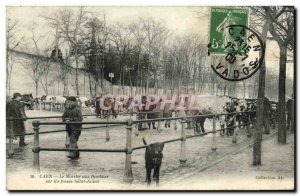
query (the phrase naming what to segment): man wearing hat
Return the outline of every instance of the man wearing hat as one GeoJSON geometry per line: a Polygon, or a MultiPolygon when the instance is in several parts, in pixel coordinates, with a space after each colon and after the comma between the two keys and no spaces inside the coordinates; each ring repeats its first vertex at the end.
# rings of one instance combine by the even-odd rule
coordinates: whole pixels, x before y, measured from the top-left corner
{"type": "MultiPolygon", "coordinates": [[[[63,114],[62,118],[63,122],[81,122],[83,118],[82,115],[81,108],[78,106],[76,97],[72,96],[67,98],[65,105],[65,111],[63,114]]],[[[81,134],[82,124],[67,124],[66,126],[66,130],[70,139],[70,148],[73,149],[78,148],[77,142],[78,142],[80,134],[81,134]]],[[[79,156],[79,151],[70,151],[68,158],[78,158],[79,156]]]]}
{"type": "Polygon", "coordinates": [[[272,107],[270,101],[267,97],[264,97],[263,100],[264,101],[263,108],[264,106],[263,111],[263,122],[264,132],[262,133],[266,134],[270,134],[270,118],[272,107]]]}
{"type": "MultiPolygon", "coordinates": [[[[20,102],[22,98],[22,95],[19,93],[15,93],[14,92],[12,101],[8,102],[6,105],[6,117],[9,118],[18,118],[13,121],[13,131],[14,135],[26,134],[24,133],[26,133],[24,122],[26,119],[27,118],[25,113],[24,104],[20,102]]],[[[28,145],[25,142],[25,136],[23,135],[24,136],[19,136],[20,140],[19,141],[19,146],[24,146],[28,145]]],[[[10,125],[10,123],[8,119],[6,122],[7,135],[9,135],[10,125]]]]}
{"type": "Polygon", "coordinates": [[[293,96],[292,94],[292,98],[289,98],[286,104],[287,118],[287,129],[291,128],[291,133],[295,132],[294,131],[294,105],[295,105],[293,96]]]}

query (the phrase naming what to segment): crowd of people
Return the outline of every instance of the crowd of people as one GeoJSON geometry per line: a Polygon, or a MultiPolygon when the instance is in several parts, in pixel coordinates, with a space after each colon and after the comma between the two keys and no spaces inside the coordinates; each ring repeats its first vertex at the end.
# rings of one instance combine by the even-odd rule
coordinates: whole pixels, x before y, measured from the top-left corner
{"type": "MultiPolygon", "coordinates": [[[[149,108],[146,108],[147,102],[147,97],[142,95],[141,100],[142,105],[133,109],[128,110],[130,103],[134,100],[131,100],[126,104],[116,103],[117,101],[113,98],[108,98],[103,101],[105,107],[110,106],[108,110],[104,110],[99,106],[101,105],[100,101],[101,97],[95,98],[91,105],[94,105],[95,113],[108,119],[111,115],[116,118],[119,111],[133,112],[137,112],[137,120],[164,118],[170,118],[173,116],[179,117],[192,116],[196,116],[188,124],[194,129],[196,134],[201,133],[205,133],[204,124],[206,117],[198,115],[212,114],[213,113],[210,109],[206,109],[180,110],[174,110],[167,104],[162,110],[158,110],[162,103],[161,98],[156,104],[152,104],[149,108]],[[120,105],[118,107],[114,107],[116,104],[120,105]]],[[[220,126],[223,130],[219,133],[222,136],[226,135],[231,136],[233,132],[232,126],[234,126],[234,117],[240,126],[244,126],[247,132],[247,136],[251,137],[251,133],[248,128],[255,123],[256,112],[251,112],[257,110],[257,100],[241,100],[233,98],[223,106],[221,106],[224,114],[218,116],[220,126]],[[242,113],[232,114],[236,112],[240,112],[242,113]]],[[[24,121],[26,121],[27,117],[25,113],[26,102],[24,102],[21,93],[14,93],[11,100],[7,101],[6,110],[6,122],[7,136],[10,135],[11,124],[9,119],[13,117],[13,134],[19,136],[19,146],[22,147],[28,145],[25,142],[25,135],[26,131],[24,121]]],[[[70,96],[66,98],[64,106],[64,111],[62,115],[62,122],[80,122],[83,120],[81,104],[75,96],[70,96]]],[[[82,124],[77,124],[67,123],[65,128],[67,133],[66,146],[68,148],[75,149],[79,147],[77,143],[81,134],[82,124]]],[[[268,98],[264,98],[263,122],[264,134],[270,134],[270,125],[274,124],[274,115],[277,115],[276,105],[274,108],[268,98]]],[[[291,128],[292,132],[294,127],[294,100],[290,98],[287,102],[287,129],[291,128]]],[[[141,131],[148,129],[157,129],[156,122],[149,122],[147,123],[138,123],[138,130],[141,131]]],[[[68,158],[79,158],[79,151],[70,151],[68,158]]],[[[165,128],[171,128],[171,120],[165,120],[165,128]]],[[[187,99],[184,104],[188,104],[188,99],[187,99]]],[[[175,105],[179,104],[177,101],[175,105]]]]}

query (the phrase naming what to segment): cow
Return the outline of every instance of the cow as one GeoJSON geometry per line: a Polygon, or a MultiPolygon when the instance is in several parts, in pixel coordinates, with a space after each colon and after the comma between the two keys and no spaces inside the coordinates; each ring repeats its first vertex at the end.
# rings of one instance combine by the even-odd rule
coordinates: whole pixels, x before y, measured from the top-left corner
{"type": "MultiPolygon", "coordinates": [[[[205,116],[200,116],[198,117],[193,118],[193,122],[192,120],[194,127],[194,134],[199,134],[203,133],[204,134],[206,132],[204,126],[204,125],[206,118],[212,119],[212,116],[207,117],[205,116]]],[[[192,116],[204,115],[208,115],[212,114],[211,109],[212,108],[208,108],[208,110],[205,110],[193,109],[189,111],[189,114],[192,116]]]]}
{"type": "Polygon", "coordinates": [[[79,99],[81,103],[81,107],[84,108],[88,107],[88,105],[86,105],[86,103],[89,99],[86,97],[79,97],[79,99]]]}
{"type": "MultiPolygon", "coordinates": [[[[152,105],[151,107],[150,105],[150,109],[146,112],[148,112],[147,115],[147,119],[155,119],[160,118],[160,111],[155,110],[156,106],[157,105],[152,105]]],[[[151,122],[148,122],[149,129],[151,129],[151,125],[152,123],[152,127],[153,129],[157,129],[157,127],[155,125],[155,121],[151,122]]]]}
{"type": "Polygon", "coordinates": [[[52,107],[54,103],[53,100],[54,96],[50,95],[43,95],[41,98],[41,103],[43,103],[44,107],[45,110],[45,105],[48,104],[49,104],[50,107],[52,107]]]}
{"type": "Polygon", "coordinates": [[[61,111],[65,110],[64,109],[65,103],[67,99],[65,97],[61,96],[54,96],[56,97],[52,97],[52,102],[54,106],[55,108],[55,106],[61,111]]]}

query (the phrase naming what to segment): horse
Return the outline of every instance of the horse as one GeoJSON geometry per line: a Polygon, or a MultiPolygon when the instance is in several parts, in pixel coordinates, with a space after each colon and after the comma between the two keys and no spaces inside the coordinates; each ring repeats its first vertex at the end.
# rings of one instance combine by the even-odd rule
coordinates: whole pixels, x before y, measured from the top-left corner
{"type": "Polygon", "coordinates": [[[21,102],[23,102],[26,107],[30,110],[34,110],[34,100],[32,94],[32,93],[28,94],[23,94],[21,98],[21,102]]]}

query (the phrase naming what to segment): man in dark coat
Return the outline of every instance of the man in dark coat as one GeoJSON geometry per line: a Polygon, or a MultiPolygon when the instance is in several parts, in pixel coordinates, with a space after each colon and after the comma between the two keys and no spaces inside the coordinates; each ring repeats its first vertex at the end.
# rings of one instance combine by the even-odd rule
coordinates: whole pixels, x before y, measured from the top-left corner
{"type": "Polygon", "coordinates": [[[289,99],[286,104],[287,116],[287,128],[288,130],[291,126],[291,133],[295,132],[294,131],[294,102],[293,98],[291,99],[289,99]]]}
{"type": "MultiPolygon", "coordinates": [[[[225,118],[226,123],[226,127],[227,127],[226,131],[226,135],[229,136],[233,136],[234,132],[234,128],[230,128],[234,126],[235,126],[234,121],[234,114],[228,114],[230,115],[226,115],[226,120],[225,118]]],[[[232,113],[236,112],[236,106],[234,102],[235,101],[230,101],[232,102],[227,102],[225,107],[225,111],[228,113],[232,113]]]]}
{"type": "MultiPolygon", "coordinates": [[[[13,127],[12,127],[14,136],[15,135],[18,134],[25,134],[26,132],[24,122],[26,119],[27,118],[25,113],[24,104],[21,102],[22,96],[20,93],[14,93],[12,101],[8,102],[6,105],[6,118],[18,118],[13,121],[13,127]]],[[[25,142],[25,136],[23,135],[24,136],[19,136],[20,140],[19,142],[19,146],[23,146],[27,145],[25,142]]],[[[6,124],[7,135],[10,135],[11,124],[9,120],[8,121],[7,119],[6,124]]]]}
{"type": "MultiPolygon", "coordinates": [[[[145,120],[146,118],[147,117],[145,111],[146,113],[146,108],[147,98],[146,96],[142,96],[141,100],[142,104],[142,106],[141,111],[139,107],[137,108],[139,108],[138,111],[137,119],[140,120],[145,120]]],[[[139,131],[143,131],[145,130],[147,125],[146,124],[148,123],[138,123],[138,129],[139,131]]]]}
{"type": "MultiPolygon", "coordinates": [[[[83,119],[81,109],[78,105],[76,101],[76,97],[69,97],[66,102],[66,109],[62,117],[63,122],[81,122],[83,119]]],[[[81,134],[82,124],[67,124],[66,126],[66,130],[69,136],[70,140],[70,148],[73,149],[78,148],[77,142],[78,142],[80,134],[81,134]]],[[[78,158],[79,156],[79,151],[70,151],[68,158],[78,158]]]]}
{"type": "Polygon", "coordinates": [[[268,98],[264,97],[264,103],[263,118],[263,125],[264,129],[265,129],[263,133],[266,134],[270,134],[270,119],[271,111],[272,107],[270,102],[268,98]]]}

